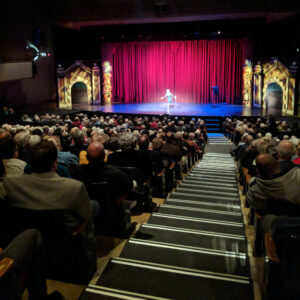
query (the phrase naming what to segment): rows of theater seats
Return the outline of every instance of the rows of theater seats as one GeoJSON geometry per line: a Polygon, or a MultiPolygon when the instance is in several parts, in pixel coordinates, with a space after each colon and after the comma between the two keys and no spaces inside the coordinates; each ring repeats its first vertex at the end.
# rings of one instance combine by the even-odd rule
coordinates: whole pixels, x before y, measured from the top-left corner
{"type": "Polygon", "coordinates": [[[229,142],[219,134],[214,134],[209,140],[208,146],[211,152],[206,152],[203,159],[189,172],[169,196],[163,204],[158,207],[158,211],[153,213],[146,224],[142,224],[137,233],[129,239],[119,257],[113,257],[98,280],[86,288],[80,299],[102,299],[106,297],[120,298],[135,297],[135,299],[237,299],[241,294],[245,300],[253,298],[246,241],[234,160],[228,153],[229,142]],[[218,151],[221,144],[226,153],[211,153],[212,150],[218,151]]]}
{"type": "MultiPolygon", "coordinates": [[[[254,230],[254,235],[253,256],[264,259],[264,265],[262,270],[263,274],[263,284],[262,289],[263,297],[268,300],[278,299],[299,299],[300,295],[299,283],[300,263],[299,255],[300,251],[300,227],[299,206],[292,203],[286,203],[284,208],[294,212],[287,215],[279,213],[278,217],[272,214],[262,216],[252,207],[246,201],[244,206],[248,207],[248,225],[253,226],[254,230]]],[[[237,161],[239,172],[239,182],[242,187],[242,194],[246,197],[247,193],[255,179],[252,167],[251,170],[243,166],[242,161],[243,157],[239,157],[237,161]]],[[[235,132],[227,129],[224,133],[228,139],[234,141],[235,137],[235,132]]],[[[279,136],[283,136],[282,132],[279,136]]]]}
{"type": "MultiPolygon", "coordinates": [[[[95,223],[84,224],[80,227],[70,231],[65,222],[66,218],[66,211],[50,209],[36,210],[13,207],[5,202],[1,202],[0,213],[0,229],[1,245],[7,245],[16,236],[23,231],[30,228],[36,228],[42,233],[43,239],[43,245],[46,250],[46,261],[47,278],[76,283],[87,284],[96,271],[96,242],[93,234],[94,230],[98,234],[113,237],[127,238],[134,228],[131,223],[131,210],[135,201],[135,197],[149,198],[151,202],[153,197],[165,198],[170,191],[176,186],[176,180],[181,178],[202,156],[202,152],[191,152],[184,157],[180,163],[166,163],[163,172],[153,175],[151,181],[147,185],[141,182],[140,190],[126,199],[122,204],[117,206],[112,203],[109,184],[106,182],[94,182],[86,187],[89,193],[90,198],[97,201],[100,205],[100,215],[95,223]]],[[[118,166],[119,169],[128,175],[139,184],[141,180],[141,172],[135,167],[126,167],[118,166]]],[[[3,273],[9,272],[11,265],[2,269],[3,273]]],[[[4,259],[5,264],[9,263],[8,259],[4,259]]]]}
{"type": "MultiPolygon", "coordinates": [[[[248,224],[254,227],[254,241],[253,256],[264,258],[265,261],[263,271],[264,272],[263,293],[266,299],[298,299],[300,294],[299,287],[300,261],[299,257],[300,249],[300,217],[281,216],[277,217],[269,216],[264,216],[265,219],[270,218],[271,226],[271,230],[265,232],[262,227],[262,217],[250,207],[249,209],[248,224]]],[[[243,194],[246,195],[250,185],[250,176],[246,168],[241,168],[239,173],[240,179],[240,183],[243,188],[243,194]]]]}

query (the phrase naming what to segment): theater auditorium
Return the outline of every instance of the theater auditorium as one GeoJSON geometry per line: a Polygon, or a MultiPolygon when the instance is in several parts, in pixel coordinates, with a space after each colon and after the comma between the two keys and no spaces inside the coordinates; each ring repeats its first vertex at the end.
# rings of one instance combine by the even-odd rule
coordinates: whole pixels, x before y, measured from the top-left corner
{"type": "Polygon", "coordinates": [[[1,1],[0,41],[0,300],[200,299],[209,300],[273,300],[300,299],[300,37],[300,1],[264,0],[240,1],[203,0],[199,1],[167,0],[81,0],[26,1],[1,1]]]}

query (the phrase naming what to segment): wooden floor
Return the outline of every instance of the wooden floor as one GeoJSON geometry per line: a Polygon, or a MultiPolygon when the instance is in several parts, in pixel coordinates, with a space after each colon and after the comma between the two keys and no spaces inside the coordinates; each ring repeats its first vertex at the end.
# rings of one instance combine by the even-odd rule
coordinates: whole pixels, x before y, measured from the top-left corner
{"type": "MultiPolygon", "coordinates": [[[[262,258],[253,257],[252,252],[254,245],[254,230],[253,226],[248,225],[248,221],[249,209],[244,207],[245,205],[245,196],[242,195],[242,187],[239,186],[241,200],[245,226],[246,226],[246,236],[248,240],[248,248],[251,272],[251,277],[253,281],[254,295],[254,300],[261,300],[262,298],[264,271],[264,259],[262,258]]],[[[98,247],[97,252],[97,271],[91,282],[92,284],[96,282],[108,263],[110,258],[119,256],[127,240],[97,236],[97,243],[98,247]]],[[[59,290],[66,300],[77,300],[81,294],[85,286],[72,284],[51,280],[47,280],[48,294],[55,290],[59,290]]],[[[137,223],[136,231],[138,230],[140,225],[146,223],[150,216],[149,212],[138,216],[132,216],[132,221],[137,223]]],[[[154,198],[152,201],[159,205],[164,203],[164,199],[154,198]]],[[[26,291],[21,300],[28,300],[28,295],[26,291]]],[[[134,231],[132,235],[136,234],[134,231]]]]}

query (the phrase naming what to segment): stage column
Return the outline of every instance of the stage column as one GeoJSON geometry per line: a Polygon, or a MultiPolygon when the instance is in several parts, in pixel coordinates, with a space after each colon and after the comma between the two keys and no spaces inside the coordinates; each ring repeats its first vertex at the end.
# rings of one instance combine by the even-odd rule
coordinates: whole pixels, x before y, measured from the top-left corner
{"type": "Polygon", "coordinates": [[[58,94],[59,108],[72,108],[72,103],[70,106],[69,103],[67,101],[66,93],[65,76],[65,72],[63,67],[59,64],[56,72],[57,74],[57,82],[58,94]]]}
{"type": "Polygon", "coordinates": [[[299,67],[297,66],[297,62],[293,62],[291,66],[289,67],[289,71],[290,75],[288,89],[288,102],[292,101],[293,109],[293,115],[296,116],[300,115],[300,107],[299,94],[300,90],[299,73],[299,67]]]}
{"type": "Polygon", "coordinates": [[[262,105],[262,68],[260,62],[259,62],[255,65],[254,70],[254,75],[253,94],[253,106],[256,107],[263,108],[262,105]]]}
{"type": "Polygon", "coordinates": [[[103,64],[103,90],[104,104],[111,104],[112,94],[112,67],[109,61],[105,61],[103,64]]]}
{"type": "Polygon", "coordinates": [[[92,90],[93,98],[92,103],[95,104],[101,104],[101,93],[100,76],[100,70],[96,63],[94,63],[92,70],[92,90]]]}

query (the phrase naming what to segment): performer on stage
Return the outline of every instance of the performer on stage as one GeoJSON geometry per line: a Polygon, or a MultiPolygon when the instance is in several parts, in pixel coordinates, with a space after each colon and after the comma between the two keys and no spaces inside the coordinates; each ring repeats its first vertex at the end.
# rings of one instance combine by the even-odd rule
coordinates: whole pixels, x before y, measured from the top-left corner
{"type": "Polygon", "coordinates": [[[166,89],[166,93],[164,97],[161,97],[161,99],[167,98],[168,104],[168,108],[167,112],[169,115],[169,110],[171,103],[172,105],[172,100],[173,98],[176,99],[176,95],[175,97],[170,91],[170,89],[166,89]]]}

